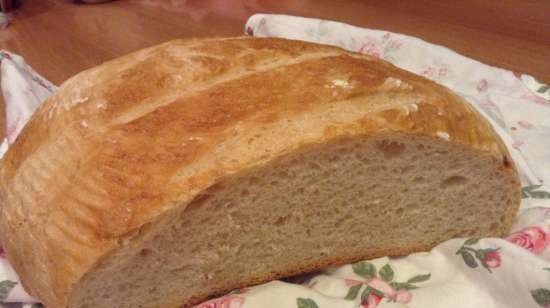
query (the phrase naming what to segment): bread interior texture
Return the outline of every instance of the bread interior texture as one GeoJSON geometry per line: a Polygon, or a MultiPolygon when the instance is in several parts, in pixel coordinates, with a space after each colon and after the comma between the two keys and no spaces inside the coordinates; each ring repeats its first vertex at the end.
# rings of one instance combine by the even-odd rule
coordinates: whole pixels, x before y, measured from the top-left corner
{"type": "Polygon", "coordinates": [[[188,307],[215,295],[221,295],[233,289],[331,266],[387,255],[401,255],[429,249],[442,241],[454,237],[502,235],[511,224],[511,212],[516,210],[518,191],[504,189],[518,184],[507,161],[439,138],[387,133],[378,135],[343,138],[319,145],[311,144],[266,163],[226,177],[194,198],[192,202],[177,207],[159,219],[164,220],[121,245],[121,249],[107,256],[79,282],[71,299],[70,308],[115,307],[188,307]]]}

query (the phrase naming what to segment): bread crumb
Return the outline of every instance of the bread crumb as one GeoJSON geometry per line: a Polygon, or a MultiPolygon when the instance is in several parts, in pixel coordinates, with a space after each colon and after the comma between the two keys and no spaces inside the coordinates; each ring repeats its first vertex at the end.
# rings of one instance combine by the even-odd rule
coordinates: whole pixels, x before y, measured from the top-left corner
{"type": "Polygon", "coordinates": [[[61,107],[67,111],[76,106],[77,105],[87,102],[89,99],[89,97],[83,97],[81,96],[81,92],[78,88],[71,93],[70,99],[69,99],[65,101],[59,101],[54,105],[55,107],[53,108],[61,107]]]}
{"type": "Polygon", "coordinates": [[[403,84],[402,80],[396,78],[390,77],[386,80],[389,82],[393,83],[397,86],[401,86],[402,82],[403,84]]]}
{"type": "Polygon", "coordinates": [[[72,102],[72,106],[74,106],[87,101],[88,99],[88,97],[80,97],[76,99],[72,102]]]}
{"type": "Polygon", "coordinates": [[[339,87],[348,89],[353,88],[353,84],[352,86],[348,81],[349,80],[339,79],[335,79],[331,81],[331,82],[333,86],[332,87],[338,86],[339,87]]]}
{"type": "Polygon", "coordinates": [[[404,105],[402,107],[405,111],[406,115],[408,115],[412,112],[414,112],[418,111],[418,105],[413,103],[414,104],[404,105]]]}
{"type": "Polygon", "coordinates": [[[439,137],[448,141],[449,141],[450,137],[450,135],[446,132],[441,131],[437,131],[436,134],[439,137]]]}
{"type": "Polygon", "coordinates": [[[389,77],[385,79],[385,81],[383,85],[392,88],[397,88],[406,90],[410,90],[414,88],[409,84],[405,82],[400,79],[392,77],[389,77]]]}

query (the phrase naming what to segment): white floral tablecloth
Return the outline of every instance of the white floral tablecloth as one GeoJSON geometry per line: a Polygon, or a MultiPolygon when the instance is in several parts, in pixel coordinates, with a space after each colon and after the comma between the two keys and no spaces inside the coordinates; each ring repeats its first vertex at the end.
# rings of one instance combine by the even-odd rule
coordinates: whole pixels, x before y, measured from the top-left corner
{"type": "MultiPolygon", "coordinates": [[[[360,28],[335,22],[280,15],[253,15],[244,27],[246,34],[261,37],[282,37],[329,44],[382,58],[402,68],[427,77],[452,89],[471,103],[490,121],[507,145],[520,172],[524,187],[522,203],[515,226],[508,238],[454,239],[444,242],[430,251],[399,258],[381,258],[325,270],[323,273],[303,278],[301,283],[277,281],[232,292],[228,295],[196,306],[202,308],[396,308],[410,307],[415,308],[508,308],[550,307],[550,187],[550,167],[550,87],[539,83],[532,77],[489,66],[458,54],[448,49],[411,37],[390,32],[360,28]]],[[[3,92],[7,114],[7,138],[2,144],[0,155],[9,147],[33,111],[56,87],[33,71],[22,58],[4,51],[0,53],[3,92]]],[[[0,251],[0,300],[5,307],[41,307],[23,291],[16,275],[0,251]]]]}

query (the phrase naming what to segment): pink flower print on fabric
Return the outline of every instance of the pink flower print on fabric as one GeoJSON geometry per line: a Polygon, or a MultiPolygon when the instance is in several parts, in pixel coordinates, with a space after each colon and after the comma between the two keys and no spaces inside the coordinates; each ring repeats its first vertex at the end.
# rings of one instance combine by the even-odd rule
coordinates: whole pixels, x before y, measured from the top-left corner
{"type": "Polygon", "coordinates": [[[367,285],[383,293],[387,297],[391,300],[402,303],[407,303],[411,301],[412,295],[406,290],[402,289],[397,291],[385,281],[379,278],[374,278],[368,282],[367,285]]]}
{"type": "Polygon", "coordinates": [[[512,147],[515,149],[519,150],[520,148],[524,143],[523,141],[519,140],[514,140],[513,144],[512,142],[512,147]]]}
{"type": "Polygon", "coordinates": [[[480,264],[484,268],[490,273],[493,273],[492,269],[495,269],[500,267],[502,263],[502,258],[500,252],[500,248],[479,248],[473,247],[478,244],[480,238],[470,238],[465,240],[462,246],[457,250],[456,255],[461,256],[466,266],[467,266],[473,269],[478,268],[480,264]]]}
{"type": "Polygon", "coordinates": [[[448,71],[448,68],[444,66],[442,67],[435,66],[431,65],[427,65],[420,71],[420,75],[424,76],[424,77],[432,79],[446,76],[448,71]]]}
{"type": "Polygon", "coordinates": [[[500,267],[501,263],[501,258],[500,254],[498,250],[493,250],[484,254],[483,258],[481,260],[482,263],[485,268],[496,268],[500,267]]]}
{"type": "Polygon", "coordinates": [[[361,299],[361,308],[376,308],[384,297],[389,302],[393,302],[407,304],[412,300],[412,293],[408,290],[417,288],[417,283],[421,283],[430,279],[431,273],[416,275],[405,281],[394,281],[395,275],[394,271],[389,263],[378,269],[372,263],[364,261],[352,264],[352,268],[354,273],[364,279],[345,279],[345,284],[349,287],[348,292],[345,297],[346,300],[354,300],[361,299]]]}
{"type": "Polygon", "coordinates": [[[383,48],[381,45],[381,43],[374,40],[371,40],[366,42],[361,45],[358,51],[360,53],[366,54],[377,58],[382,58],[384,54],[383,48]]]}
{"type": "Polygon", "coordinates": [[[381,39],[371,38],[366,38],[357,51],[360,53],[366,54],[378,58],[383,58],[387,60],[393,60],[391,54],[396,51],[401,47],[403,43],[399,40],[393,39],[389,33],[386,33],[381,39]]]}
{"type": "Polygon", "coordinates": [[[424,66],[424,67],[420,72],[421,75],[429,78],[433,78],[435,75],[435,71],[436,71],[435,67],[431,66],[424,66]]]}
{"type": "Polygon", "coordinates": [[[359,280],[351,279],[344,279],[346,286],[355,286],[361,284],[365,283],[364,282],[359,280]]]}
{"type": "Polygon", "coordinates": [[[240,308],[244,305],[245,299],[240,296],[228,295],[216,299],[210,300],[208,301],[193,307],[194,308],[240,308]]]}
{"type": "Polygon", "coordinates": [[[547,230],[539,226],[535,226],[531,227],[528,227],[521,230],[513,233],[509,235],[506,239],[507,240],[536,254],[542,253],[548,246],[550,242],[550,237],[547,230]]]}
{"type": "Polygon", "coordinates": [[[385,296],[380,296],[380,294],[376,292],[371,292],[368,297],[366,302],[362,303],[362,308],[372,308],[377,307],[380,301],[385,297],[393,301],[406,304],[410,302],[412,298],[412,294],[407,290],[403,289],[399,290],[395,290],[391,285],[382,279],[378,278],[374,278],[363,281],[351,279],[345,279],[346,286],[355,286],[363,284],[376,290],[385,296]]]}
{"type": "Polygon", "coordinates": [[[534,103],[538,105],[550,107],[550,101],[547,100],[540,96],[533,93],[525,93],[520,97],[523,99],[529,100],[529,101],[534,103]]]}
{"type": "Polygon", "coordinates": [[[0,246],[0,258],[5,258],[6,256],[6,254],[3,248],[3,247],[0,246]]]}
{"type": "Polygon", "coordinates": [[[364,308],[374,308],[378,306],[381,301],[383,297],[382,297],[374,292],[371,292],[368,296],[366,301],[361,304],[361,307],[364,308]]]}
{"type": "Polygon", "coordinates": [[[402,45],[402,42],[396,40],[392,40],[388,43],[387,47],[388,49],[395,50],[399,49],[402,45]]]}
{"type": "Polygon", "coordinates": [[[396,292],[395,298],[396,302],[404,303],[406,304],[410,302],[412,298],[412,294],[407,290],[400,290],[396,292]]]}
{"type": "Polygon", "coordinates": [[[485,79],[481,79],[478,83],[476,87],[479,92],[486,92],[488,88],[488,81],[485,79]]]}
{"type": "Polygon", "coordinates": [[[379,278],[374,278],[369,281],[366,284],[371,287],[383,293],[390,298],[394,297],[396,293],[396,290],[389,285],[388,283],[383,280],[379,278]]]}
{"type": "Polygon", "coordinates": [[[9,53],[4,51],[0,51],[0,61],[3,58],[12,59],[11,55],[9,53]]]}
{"type": "Polygon", "coordinates": [[[431,65],[425,65],[418,74],[430,79],[434,79],[441,78],[447,76],[449,70],[448,69],[448,65],[444,63],[440,63],[436,62],[435,64],[431,65]]]}

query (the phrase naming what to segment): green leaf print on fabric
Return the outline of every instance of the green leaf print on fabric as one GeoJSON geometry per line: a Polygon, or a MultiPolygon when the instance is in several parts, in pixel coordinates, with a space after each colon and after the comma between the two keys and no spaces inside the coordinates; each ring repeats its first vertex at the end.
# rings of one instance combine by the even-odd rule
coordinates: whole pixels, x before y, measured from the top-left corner
{"type": "MultiPolygon", "coordinates": [[[[550,289],[542,288],[537,289],[531,290],[531,295],[534,301],[540,306],[546,308],[550,307],[550,289]]],[[[543,270],[548,271],[550,271],[550,268],[543,268],[543,270]]]]}
{"type": "Polygon", "coordinates": [[[500,248],[491,248],[477,249],[470,246],[478,243],[479,239],[467,239],[461,247],[457,250],[456,254],[461,256],[467,266],[471,268],[476,268],[480,265],[484,268],[488,270],[489,273],[492,273],[492,269],[500,267],[502,260],[499,252],[500,248]]]}
{"type": "Polygon", "coordinates": [[[548,92],[546,91],[550,91],[550,86],[548,85],[542,84],[544,85],[541,85],[537,91],[537,92],[542,94],[543,93],[548,92]]]}
{"type": "Polygon", "coordinates": [[[379,274],[386,282],[390,282],[393,280],[394,274],[393,270],[389,264],[386,264],[380,269],[379,274]]]}
{"type": "Polygon", "coordinates": [[[4,301],[9,295],[11,291],[17,284],[17,282],[9,280],[5,280],[0,282],[0,301],[4,301]]]}
{"type": "Polygon", "coordinates": [[[411,283],[405,282],[391,282],[390,285],[391,286],[396,290],[400,290],[402,289],[409,290],[419,288],[411,283]]]}
{"type": "Polygon", "coordinates": [[[478,238],[469,238],[471,239],[467,239],[464,244],[465,245],[469,246],[474,245],[478,243],[480,239],[478,238]]]}
{"type": "Polygon", "coordinates": [[[361,295],[361,303],[367,302],[369,297],[372,294],[380,298],[382,298],[384,297],[384,293],[380,291],[369,286],[367,286],[363,291],[361,295]]]}
{"type": "Polygon", "coordinates": [[[541,190],[537,190],[543,185],[529,185],[531,186],[526,186],[522,188],[522,197],[523,199],[527,198],[542,199],[550,199],[550,192],[541,190]]]}
{"type": "Polygon", "coordinates": [[[368,300],[368,298],[373,289],[369,287],[365,288],[361,294],[360,300],[361,298],[361,303],[362,303],[368,300]]]}
{"type": "Polygon", "coordinates": [[[345,298],[347,300],[352,300],[356,298],[360,289],[361,289],[362,285],[363,284],[357,284],[357,285],[350,287],[347,294],[345,298]]]}
{"type": "Polygon", "coordinates": [[[550,291],[549,289],[539,288],[541,289],[536,289],[531,291],[532,298],[534,299],[536,303],[540,305],[542,307],[548,307],[550,304],[550,291]]]}
{"type": "Polygon", "coordinates": [[[374,308],[378,306],[379,302],[385,298],[389,302],[395,302],[407,304],[412,300],[412,294],[408,291],[419,287],[414,284],[424,282],[430,279],[431,274],[420,274],[410,277],[406,282],[393,281],[395,277],[395,272],[388,262],[377,271],[376,266],[368,262],[359,262],[352,265],[353,272],[365,280],[345,279],[345,283],[349,288],[345,298],[347,300],[356,300],[362,288],[359,298],[362,307],[374,308]]]}
{"type": "Polygon", "coordinates": [[[308,299],[302,298],[297,298],[296,300],[298,308],[319,308],[319,307],[314,300],[307,298],[308,299]]]}
{"type": "Polygon", "coordinates": [[[353,271],[358,275],[364,278],[371,278],[376,277],[376,267],[370,263],[366,262],[359,262],[352,265],[352,267],[353,271]]]}
{"type": "Polygon", "coordinates": [[[464,261],[466,265],[470,267],[470,268],[474,268],[478,267],[478,265],[474,257],[470,252],[466,251],[462,251],[461,254],[464,261]]]}
{"type": "Polygon", "coordinates": [[[426,274],[424,275],[417,275],[411,278],[406,282],[410,283],[415,283],[427,281],[431,276],[431,274],[426,274]]]}

